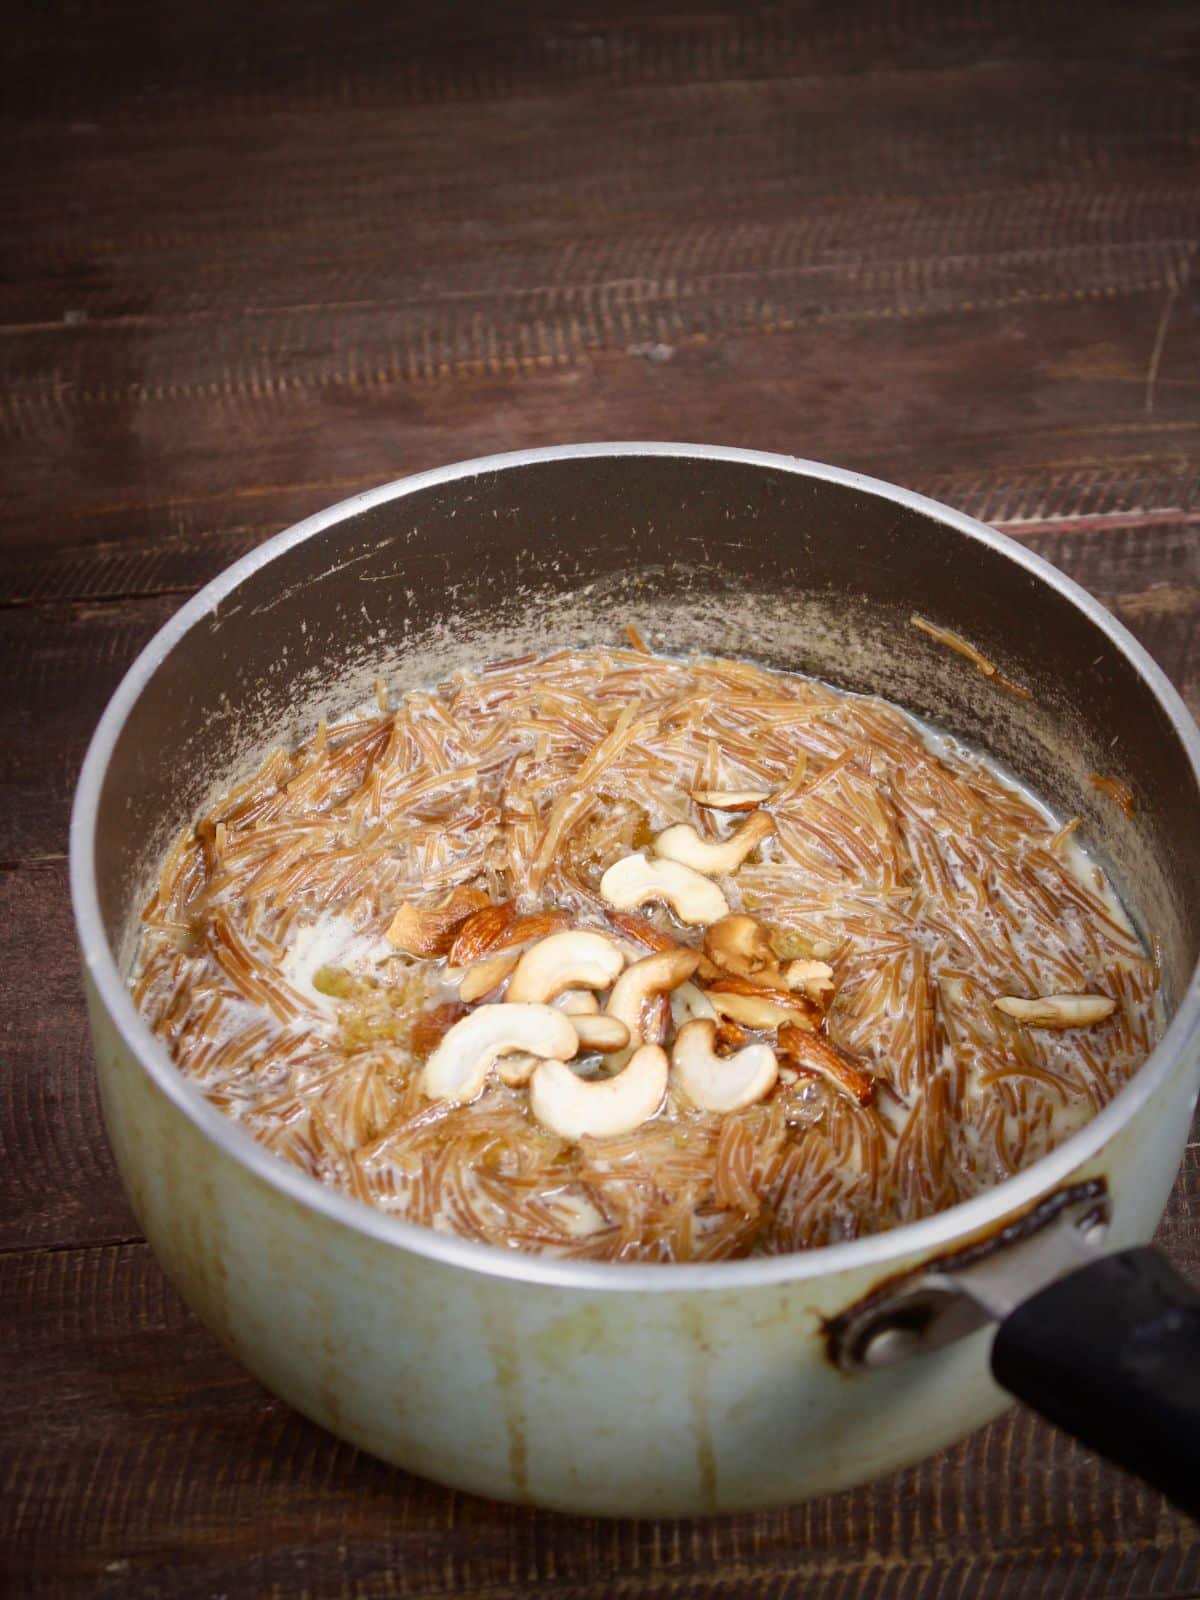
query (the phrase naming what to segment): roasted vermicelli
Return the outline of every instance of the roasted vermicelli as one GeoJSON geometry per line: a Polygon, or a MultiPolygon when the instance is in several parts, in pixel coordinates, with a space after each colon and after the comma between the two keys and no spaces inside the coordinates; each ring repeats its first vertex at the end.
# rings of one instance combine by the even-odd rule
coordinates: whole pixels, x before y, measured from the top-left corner
{"type": "MultiPolygon", "coordinates": [[[[1111,1098],[1153,1048],[1159,1023],[1157,968],[1075,834],[974,754],[930,734],[895,706],[740,661],[663,659],[639,649],[580,649],[492,664],[389,706],[387,696],[291,752],[279,750],[175,842],[147,909],[133,984],[136,1001],[179,1066],[217,1106],[282,1158],[382,1211],[507,1248],[613,1260],[688,1261],[805,1249],[922,1217],[981,1191],[1047,1153],[1111,1098]],[[681,1088],[679,994],[652,995],[634,1021],[674,1052],[664,1099],[628,1132],[566,1136],[535,1116],[517,1053],[500,1058],[465,1104],[429,1092],[428,1064],[479,1005],[500,1006],[518,955],[567,930],[598,931],[621,947],[617,964],[685,946],[712,1082],[755,1043],[773,1050],[769,1089],[728,1111],[705,1110],[681,1088]],[[642,874],[660,872],[663,831],[682,826],[683,845],[721,892],[759,966],[725,965],[706,925],[681,922],[661,897],[623,909],[599,887],[610,867],[642,854],[642,874]],[[703,867],[753,816],[765,819],[733,872],[703,867]]],[[[583,1055],[581,1082],[607,1081],[601,1055],[583,1055]]]]}

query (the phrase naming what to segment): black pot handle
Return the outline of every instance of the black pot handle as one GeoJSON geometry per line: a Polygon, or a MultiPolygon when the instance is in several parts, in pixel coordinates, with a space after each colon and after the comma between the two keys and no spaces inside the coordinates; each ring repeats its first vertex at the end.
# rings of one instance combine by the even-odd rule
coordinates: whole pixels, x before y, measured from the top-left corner
{"type": "Polygon", "coordinates": [[[1200,1294],[1154,1250],[1143,1246],[1099,1258],[1050,1284],[1016,1307],[1000,1324],[991,1352],[995,1381],[1044,1417],[1111,1461],[1147,1480],[1189,1515],[1200,1518],[1200,1294]]]}

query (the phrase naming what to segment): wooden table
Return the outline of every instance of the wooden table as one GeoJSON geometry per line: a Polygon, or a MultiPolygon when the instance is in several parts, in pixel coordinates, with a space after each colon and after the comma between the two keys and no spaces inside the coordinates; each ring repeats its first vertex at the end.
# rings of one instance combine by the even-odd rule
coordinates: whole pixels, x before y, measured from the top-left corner
{"type": "MultiPolygon", "coordinates": [[[[1200,323],[1194,266],[1200,230],[1200,11],[1181,3],[1045,5],[1041,0],[880,0],[787,7],[613,0],[339,8],[319,0],[170,7],[81,3],[7,19],[2,189],[6,266],[0,277],[3,451],[0,959],[0,1586],[17,1595],[713,1597],[1157,1597],[1200,1594],[1200,1539],[1158,1499],[1018,1412],[921,1467],[824,1502],[715,1522],[607,1525],[510,1508],[443,1491],[368,1460],[291,1414],[226,1357],[160,1276],[119,1189],[100,1124],[68,908],[65,853],[70,793],[88,734],[120,673],[185,595],[266,536],[356,488],[476,453],[568,439],[669,438],[739,443],[835,461],[921,488],[1000,526],[1080,579],[1131,627],[1200,709],[1200,323]]],[[[1200,1271],[1200,1145],[1192,1145],[1161,1236],[1171,1257],[1200,1271]]]]}

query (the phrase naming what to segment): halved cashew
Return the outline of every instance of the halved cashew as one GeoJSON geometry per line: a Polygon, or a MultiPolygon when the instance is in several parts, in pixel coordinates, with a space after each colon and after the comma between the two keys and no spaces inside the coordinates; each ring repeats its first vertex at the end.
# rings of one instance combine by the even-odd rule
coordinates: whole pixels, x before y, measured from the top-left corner
{"type": "Polygon", "coordinates": [[[755,1103],[772,1088],[779,1073],[775,1052],[766,1044],[749,1045],[724,1060],[715,1054],[716,1024],[710,1020],[699,1019],[688,1023],[680,1030],[672,1049],[672,1069],[676,1083],[689,1101],[700,1110],[727,1113],[755,1103]]]}
{"type": "Polygon", "coordinates": [[[517,965],[521,955],[519,950],[503,951],[476,962],[464,972],[459,984],[460,998],[467,1003],[473,1003],[498,987],[517,965]]]}
{"type": "Polygon", "coordinates": [[[422,1092],[429,1098],[443,1098],[462,1105],[475,1099],[482,1090],[492,1064],[503,1055],[524,1051],[540,1058],[568,1059],[578,1051],[579,1038],[569,1017],[550,1006],[535,1004],[505,1004],[483,1005],[453,1025],[427,1061],[421,1075],[422,1092]]]}
{"type": "Polygon", "coordinates": [[[763,790],[724,791],[704,789],[693,789],[689,791],[691,799],[697,804],[705,808],[731,812],[748,812],[756,809],[765,803],[770,797],[770,792],[763,790]]]}
{"type": "Polygon", "coordinates": [[[717,979],[706,991],[709,1002],[719,1014],[754,1029],[771,1030],[790,1023],[809,1029],[814,1029],[821,1011],[807,996],[758,984],[736,976],[728,976],[717,979]]]}
{"type": "Polygon", "coordinates": [[[644,1045],[637,1049],[623,1069],[612,1077],[584,1081],[560,1060],[542,1060],[530,1079],[530,1108],[538,1123],[565,1139],[578,1140],[585,1136],[604,1137],[631,1132],[658,1112],[666,1091],[669,1065],[666,1053],[658,1045],[644,1045]]]}
{"type": "Polygon", "coordinates": [[[557,1008],[573,1018],[580,1016],[595,1016],[601,1011],[599,1001],[592,991],[581,989],[569,989],[560,993],[552,1003],[557,1008]]]}
{"type": "Polygon", "coordinates": [[[653,849],[657,856],[683,865],[710,876],[733,873],[757,845],[775,831],[775,821],[769,813],[759,810],[749,815],[744,823],[723,842],[704,841],[690,824],[679,824],[667,829],[653,840],[653,849]]]}
{"type": "Polygon", "coordinates": [[[630,1047],[636,1050],[644,1041],[643,1013],[646,1003],[652,996],[669,993],[692,976],[699,959],[698,951],[680,945],[673,950],[654,953],[626,968],[614,985],[605,1009],[606,1014],[621,1021],[629,1029],[630,1047]]]}
{"type": "Polygon", "coordinates": [[[776,973],[778,963],[765,929],[754,917],[743,914],[731,914],[711,925],[705,932],[704,941],[705,952],[714,964],[739,976],[750,977],[776,973]]]}
{"type": "Polygon", "coordinates": [[[690,980],[675,987],[670,996],[670,1006],[673,1025],[678,1032],[690,1021],[706,1019],[716,1022],[716,1012],[702,989],[690,980]]]}
{"type": "Polygon", "coordinates": [[[509,1053],[500,1057],[495,1064],[496,1076],[507,1086],[518,1087],[526,1084],[542,1058],[525,1051],[509,1053]]]}
{"type": "Polygon", "coordinates": [[[689,866],[670,860],[650,861],[643,853],[623,857],[607,869],[600,881],[600,895],[617,910],[629,910],[655,900],[669,904],[683,923],[690,925],[711,923],[728,914],[729,906],[721,889],[689,866]]]}
{"type": "Polygon", "coordinates": [[[601,934],[584,930],[571,930],[553,934],[527,949],[520,958],[508,986],[505,1003],[522,1002],[548,1003],[567,988],[607,989],[625,966],[624,953],[615,941],[601,934]]]}
{"type": "Polygon", "coordinates": [[[782,978],[789,989],[802,991],[815,1000],[819,1001],[834,990],[833,968],[825,961],[798,958],[789,962],[782,972],[782,978]]]}
{"type": "Polygon", "coordinates": [[[571,1019],[578,1035],[581,1049],[607,1053],[627,1048],[630,1042],[630,1033],[626,1024],[616,1017],[605,1015],[574,1014],[571,1019]]]}
{"type": "Polygon", "coordinates": [[[1054,1029],[1064,1029],[1094,1025],[1107,1019],[1116,1010],[1116,1002],[1109,997],[1089,994],[1054,994],[1032,999],[1003,996],[992,1001],[995,1009],[1027,1025],[1054,1029]]]}

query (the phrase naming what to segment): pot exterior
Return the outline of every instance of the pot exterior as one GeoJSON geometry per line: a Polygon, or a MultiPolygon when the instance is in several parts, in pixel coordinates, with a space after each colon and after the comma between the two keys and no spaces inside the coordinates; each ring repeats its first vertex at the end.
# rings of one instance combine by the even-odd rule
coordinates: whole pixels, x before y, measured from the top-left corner
{"type": "MultiPolygon", "coordinates": [[[[1009,1403],[989,1376],[989,1331],[888,1370],[850,1378],[833,1368],[825,1352],[822,1322],[929,1253],[898,1250],[888,1264],[729,1290],[591,1290],[520,1282],[433,1260],[354,1230],[269,1184],[211,1141],[156,1085],[126,1044],[89,978],[88,999],[106,1123],[122,1178],[156,1256],[189,1305],[263,1383],[306,1415],[366,1451],[420,1475],[486,1496],[589,1514],[655,1516],[724,1512],[803,1500],[868,1480],[944,1447],[990,1419],[1009,1403]]],[[[1162,1214],[1184,1147],[1200,1071],[1196,1054],[1187,1057],[1072,1181],[1103,1174],[1114,1196],[1110,1249],[1146,1241],[1162,1214]]]]}

